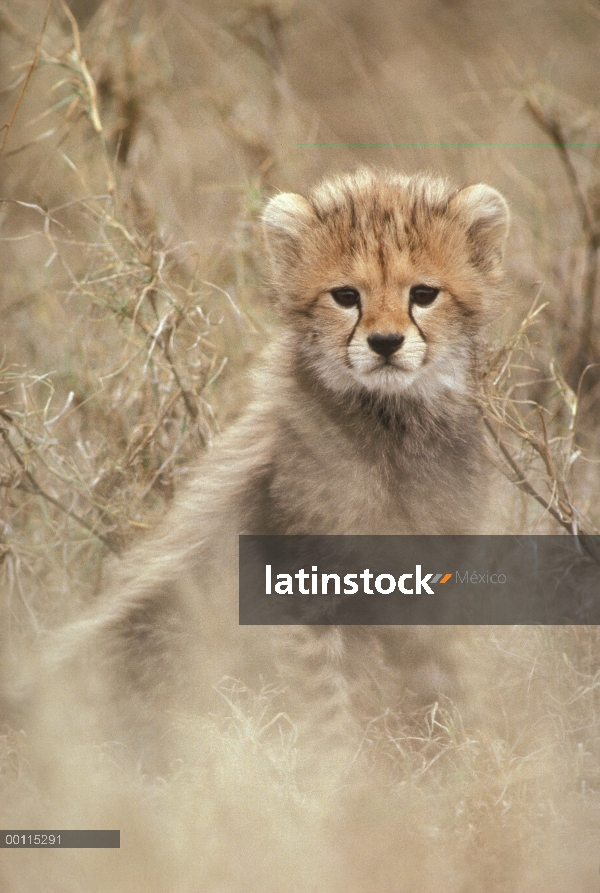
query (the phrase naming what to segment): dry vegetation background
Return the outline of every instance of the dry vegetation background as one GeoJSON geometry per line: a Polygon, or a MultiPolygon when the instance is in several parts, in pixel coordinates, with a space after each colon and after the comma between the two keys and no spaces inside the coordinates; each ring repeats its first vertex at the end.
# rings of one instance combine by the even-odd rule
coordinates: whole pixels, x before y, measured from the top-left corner
{"type": "MultiPolygon", "coordinates": [[[[276,189],[299,191],[323,174],[371,163],[412,171],[434,168],[463,183],[487,181],[507,195],[514,217],[508,253],[508,310],[493,326],[482,397],[498,462],[521,488],[507,484],[504,511],[510,530],[594,532],[600,523],[600,300],[597,270],[600,241],[599,5],[591,0],[509,0],[501,4],[469,0],[318,0],[105,2],[8,0],[0,9],[0,339],[0,643],[5,677],[16,678],[47,635],[98,597],[104,566],[158,518],[195,458],[246,403],[242,371],[268,338],[273,318],[261,292],[260,210],[276,189]]],[[[224,715],[197,721],[194,758],[163,780],[122,773],[116,744],[70,752],[69,771],[50,781],[35,770],[34,745],[16,721],[0,726],[0,823],[4,827],[121,827],[121,851],[0,852],[0,884],[5,891],[239,891],[458,893],[599,891],[600,887],[600,647],[594,627],[480,631],[472,672],[484,667],[481,702],[493,720],[467,733],[456,710],[439,708],[407,724],[402,717],[383,716],[370,723],[348,787],[325,794],[297,788],[293,728],[278,712],[276,692],[223,691],[224,715]]]]}

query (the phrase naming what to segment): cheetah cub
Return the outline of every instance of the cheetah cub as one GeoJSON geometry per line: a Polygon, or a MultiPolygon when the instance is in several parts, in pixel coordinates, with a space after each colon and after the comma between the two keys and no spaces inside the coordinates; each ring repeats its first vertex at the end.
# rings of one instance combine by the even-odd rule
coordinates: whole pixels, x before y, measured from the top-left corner
{"type": "Polygon", "coordinates": [[[86,687],[81,701],[102,703],[104,728],[152,748],[179,712],[210,710],[215,687],[224,676],[267,681],[284,678],[289,694],[289,715],[318,740],[326,742],[333,725],[345,737],[351,720],[358,726],[377,710],[400,703],[403,690],[434,699],[442,680],[454,672],[450,634],[425,628],[330,627],[240,628],[237,621],[237,534],[450,534],[480,531],[486,474],[481,423],[474,399],[480,332],[488,311],[497,300],[509,212],[499,192],[483,184],[457,189],[439,177],[367,171],[327,179],[307,195],[281,194],[271,199],[263,212],[272,297],[279,312],[280,332],[255,383],[255,402],[202,463],[198,473],[151,540],[133,552],[101,608],[78,624],[71,653],[90,655],[85,673],[69,672],[86,687]]]}

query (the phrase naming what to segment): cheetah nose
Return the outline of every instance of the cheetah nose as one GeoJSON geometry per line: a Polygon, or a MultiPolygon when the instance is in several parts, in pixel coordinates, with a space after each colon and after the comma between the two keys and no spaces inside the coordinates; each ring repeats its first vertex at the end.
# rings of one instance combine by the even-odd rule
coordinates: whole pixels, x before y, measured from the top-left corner
{"type": "Polygon", "coordinates": [[[404,340],[404,336],[393,334],[387,335],[376,333],[367,338],[368,343],[372,350],[384,357],[389,357],[399,350],[404,340]]]}

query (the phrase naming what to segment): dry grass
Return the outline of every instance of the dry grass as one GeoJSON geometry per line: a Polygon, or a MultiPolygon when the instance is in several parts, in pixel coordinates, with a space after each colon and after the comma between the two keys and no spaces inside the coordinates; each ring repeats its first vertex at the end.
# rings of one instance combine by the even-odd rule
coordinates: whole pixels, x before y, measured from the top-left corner
{"type": "MultiPolygon", "coordinates": [[[[38,5],[12,0],[0,11],[2,156],[0,234],[2,360],[0,364],[0,641],[5,672],[17,675],[47,631],[77,614],[101,589],[103,567],[155,521],[199,453],[244,405],[246,391],[238,376],[267,338],[272,319],[261,292],[260,209],[272,189],[300,189],[321,174],[366,163],[441,170],[461,181],[490,181],[507,195],[515,216],[509,254],[510,310],[492,327],[481,396],[497,461],[515,483],[505,509],[512,530],[587,534],[600,528],[598,251],[600,243],[600,135],[594,65],[600,17],[596,8],[574,0],[492,6],[432,0],[425,12],[416,2],[245,2],[108,0],[72,5],[84,30],[62,2],[38,5]],[[454,143],[540,144],[544,146],[443,147],[454,143]],[[418,143],[432,146],[367,148],[359,143],[418,143]],[[298,147],[303,143],[340,143],[337,147],[298,147]]],[[[0,878],[6,891],[54,890],[361,891],[597,891],[600,723],[598,630],[581,628],[477,630],[470,661],[481,721],[470,728],[452,704],[409,719],[387,714],[368,723],[344,788],[324,794],[297,784],[295,731],[278,690],[253,693],[234,683],[222,688],[223,715],[178,720],[190,742],[189,760],[174,767],[169,780],[130,776],[121,767],[118,745],[74,746],[59,758],[53,739],[35,743],[9,725],[0,728],[0,822],[5,827],[121,827],[121,852],[1,853],[0,878]],[[46,749],[53,770],[45,777],[32,754],[46,749]]]]}

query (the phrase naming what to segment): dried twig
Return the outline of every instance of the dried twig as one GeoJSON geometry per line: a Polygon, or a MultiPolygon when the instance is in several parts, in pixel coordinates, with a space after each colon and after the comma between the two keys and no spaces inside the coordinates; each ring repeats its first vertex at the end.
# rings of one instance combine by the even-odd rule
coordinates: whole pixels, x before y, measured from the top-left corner
{"type": "Polygon", "coordinates": [[[501,468],[514,485],[537,502],[568,533],[582,537],[594,532],[570,497],[568,478],[574,463],[581,454],[575,443],[578,396],[569,387],[553,363],[550,364],[550,374],[557,387],[557,394],[568,414],[567,428],[552,432],[549,427],[548,411],[531,399],[518,399],[517,394],[521,384],[515,379],[519,365],[515,354],[526,351],[528,332],[545,305],[538,306],[537,299],[515,334],[489,357],[482,374],[481,406],[485,424],[502,459],[501,468]],[[517,460],[505,438],[511,439],[524,456],[524,460],[517,460]],[[544,495],[533,481],[541,475],[548,493],[544,495]]]}
{"type": "Polygon", "coordinates": [[[34,70],[36,66],[40,51],[48,20],[51,6],[51,0],[48,0],[46,11],[40,35],[33,58],[22,86],[20,93],[8,124],[3,125],[4,133],[0,147],[0,156],[2,154],[6,141],[10,132],[34,70]]]}
{"type": "MultiPolygon", "coordinates": [[[[16,485],[19,488],[39,496],[57,508],[64,514],[71,518],[99,539],[114,553],[118,555],[120,551],[108,536],[99,532],[95,527],[79,515],[71,510],[58,499],[46,491],[38,482],[27,466],[24,460],[10,439],[10,434],[7,428],[0,424],[0,435],[19,466],[28,482],[29,486],[25,486],[21,483],[16,485]]],[[[6,420],[11,420],[9,414],[4,411],[0,410],[0,416],[6,420]]]]}
{"type": "Polygon", "coordinates": [[[534,95],[530,94],[526,100],[526,107],[535,121],[550,138],[557,150],[569,182],[576,207],[580,217],[585,243],[585,263],[582,287],[582,316],[578,347],[573,379],[579,381],[583,371],[587,366],[598,362],[598,348],[595,333],[595,305],[598,280],[598,274],[600,239],[600,229],[596,223],[574,167],[562,126],[559,121],[545,110],[534,95]]]}
{"type": "Polygon", "coordinates": [[[532,497],[539,504],[570,534],[574,534],[572,523],[563,518],[559,512],[553,506],[551,500],[546,499],[538,493],[528,480],[525,472],[518,464],[511,454],[509,450],[500,437],[498,431],[494,429],[488,418],[484,418],[484,423],[491,434],[499,450],[509,466],[514,473],[514,477],[510,478],[513,484],[527,495],[532,497]]]}

